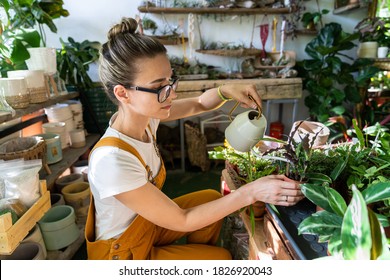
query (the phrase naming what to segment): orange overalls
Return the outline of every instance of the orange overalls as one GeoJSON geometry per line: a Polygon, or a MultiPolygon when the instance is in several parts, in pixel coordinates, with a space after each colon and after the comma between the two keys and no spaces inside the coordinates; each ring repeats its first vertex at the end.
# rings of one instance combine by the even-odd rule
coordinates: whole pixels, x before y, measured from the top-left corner
{"type": "MultiPolygon", "coordinates": [[[[93,197],[91,197],[85,231],[87,246],[88,259],[93,260],[105,260],[109,259],[118,260],[131,259],[138,260],[144,260],[148,259],[155,260],[197,260],[209,260],[213,259],[220,260],[231,259],[231,255],[226,249],[215,246],[219,235],[222,224],[222,220],[205,227],[194,232],[179,232],[166,229],[155,225],[149,221],[138,215],[124,232],[118,239],[100,240],[95,240],[95,210],[93,197]],[[179,245],[171,245],[173,242],[187,235],[187,244],[179,245]]],[[[220,198],[221,194],[214,190],[204,190],[184,195],[173,200],[183,209],[193,207],[220,198]]],[[[145,163],[137,151],[130,145],[118,138],[112,137],[102,138],[95,146],[94,149],[103,146],[114,146],[124,150],[136,156],[145,167],[150,175],[150,168],[145,163]]],[[[163,162],[161,160],[161,167],[157,175],[153,178],[148,178],[160,191],[165,181],[166,173],[163,162]]]]}

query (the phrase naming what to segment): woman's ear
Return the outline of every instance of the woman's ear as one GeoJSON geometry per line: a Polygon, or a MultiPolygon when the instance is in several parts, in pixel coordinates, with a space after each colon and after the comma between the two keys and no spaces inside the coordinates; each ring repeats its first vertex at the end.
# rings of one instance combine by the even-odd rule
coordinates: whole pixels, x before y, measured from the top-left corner
{"type": "Polygon", "coordinates": [[[116,85],[113,90],[114,94],[118,100],[119,102],[124,103],[129,103],[130,101],[130,97],[125,87],[121,85],[116,85]]]}

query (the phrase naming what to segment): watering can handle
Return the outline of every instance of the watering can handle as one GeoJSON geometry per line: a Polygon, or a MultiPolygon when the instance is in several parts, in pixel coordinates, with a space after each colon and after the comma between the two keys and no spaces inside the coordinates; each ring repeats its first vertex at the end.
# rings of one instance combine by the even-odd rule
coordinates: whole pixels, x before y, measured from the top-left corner
{"type": "MultiPolygon", "coordinates": [[[[256,119],[259,119],[262,115],[262,109],[253,98],[250,94],[248,97],[254,102],[256,103],[257,107],[257,109],[259,113],[256,119]]],[[[229,117],[230,121],[234,121],[232,119],[232,114],[239,104],[241,102],[237,101],[236,103],[230,111],[229,113],[229,117]]]]}

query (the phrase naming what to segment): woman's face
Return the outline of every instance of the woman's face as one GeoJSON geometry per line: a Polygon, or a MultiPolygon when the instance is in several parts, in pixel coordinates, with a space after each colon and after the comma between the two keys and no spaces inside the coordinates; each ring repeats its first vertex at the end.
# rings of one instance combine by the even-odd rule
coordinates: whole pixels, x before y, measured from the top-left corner
{"type": "MultiPolygon", "coordinates": [[[[169,96],[161,104],[158,100],[158,94],[145,91],[149,89],[154,90],[159,89],[170,84],[171,83],[172,71],[169,60],[165,54],[163,54],[155,57],[139,60],[138,65],[139,72],[134,82],[134,87],[138,87],[138,89],[128,89],[128,91],[131,95],[131,105],[138,113],[148,117],[163,119],[169,117],[172,99],[178,97],[171,87],[169,96]]],[[[168,88],[164,88],[161,92],[160,101],[164,98],[164,93],[168,88]]]]}

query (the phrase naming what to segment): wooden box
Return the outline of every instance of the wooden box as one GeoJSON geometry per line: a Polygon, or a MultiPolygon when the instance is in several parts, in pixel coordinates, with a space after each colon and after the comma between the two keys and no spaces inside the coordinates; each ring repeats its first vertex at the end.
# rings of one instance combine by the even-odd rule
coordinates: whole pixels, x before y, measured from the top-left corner
{"type": "Polygon", "coordinates": [[[12,225],[11,213],[7,213],[0,216],[0,254],[7,255],[12,253],[17,247],[23,239],[27,236],[29,232],[50,208],[51,206],[50,197],[50,193],[47,189],[46,185],[46,181],[42,180],[40,182],[40,189],[41,197],[27,210],[25,214],[18,219],[16,223],[12,225]]]}

